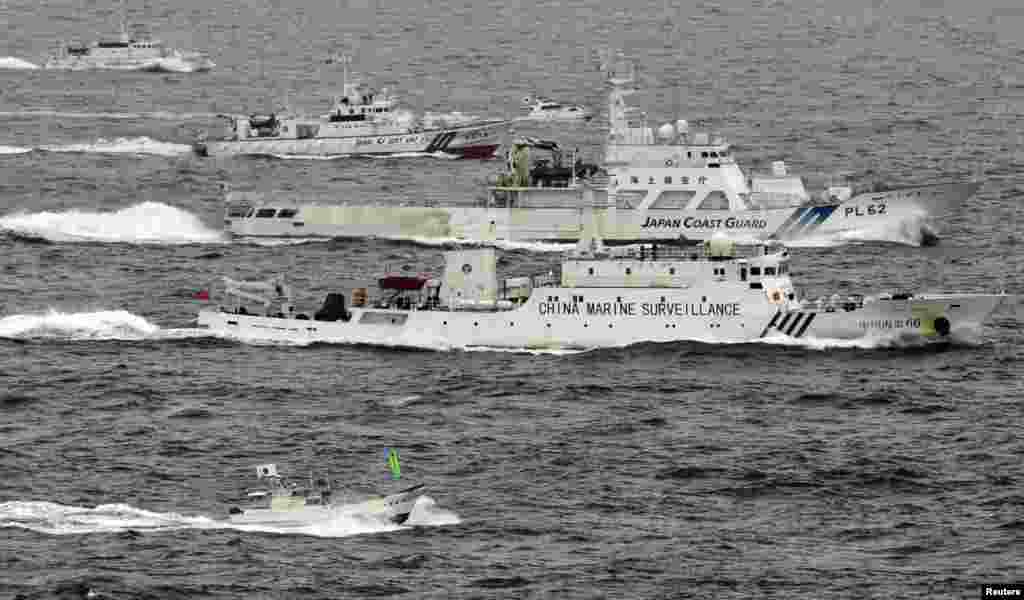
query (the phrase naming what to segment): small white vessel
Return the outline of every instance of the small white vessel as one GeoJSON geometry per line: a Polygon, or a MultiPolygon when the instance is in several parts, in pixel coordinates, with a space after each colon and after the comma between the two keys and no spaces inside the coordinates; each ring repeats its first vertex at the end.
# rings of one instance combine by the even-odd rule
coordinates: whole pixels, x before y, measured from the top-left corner
{"type": "Polygon", "coordinates": [[[341,62],[346,65],[343,78],[343,94],[334,98],[330,112],[320,116],[303,116],[287,114],[245,115],[226,116],[230,124],[228,137],[221,139],[202,139],[194,145],[195,152],[202,156],[220,157],[238,155],[348,156],[353,155],[389,155],[413,153],[443,153],[465,158],[488,158],[494,155],[511,121],[501,120],[478,120],[447,125],[418,119],[411,112],[398,110],[398,98],[384,89],[379,91],[359,81],[349,81],[347,67],[348,57],[343,57],[341,62]]]}
{"type": "Polygon", "coordinates": [[[570,104],[560,102],[543,97],[532,97],[528,96],[523,98],[523,105],[529,112],[521,118],[525,120],[548,121],[590,121],[594,115],[593,110],[578,104],[570,104]]]}
{"type": "Polygon", "coordinates": [[[169,47],[159,40],[146,37],[134,38],[127,30],[123,1],[121,7],[121,31],[117,39],[103,39],[87,45],[83,44],[64,45],[43,64],[44,68],[59,70],[123,70],[169,72],[199,72],[211,70],[215,65],[204,53],[197,51],[185,51],[169,47]]]}
{"type": "Polygon", "coordinates": [[[943,339],[958,332],[976,332],[1007,295],[988,293],[897,294],[798,299],[789,275],[789,251],[774,244],[737,244],[730,240],[710,240],[699,244],[649,245],[606,251],[598,241],[562,262],[560,275],[497,279],[494,248],[446,252],[444,277],[392,275],[379,280],[379,295],[371,299],[365,288],[354,289],[350,307],[341,293],[330,293],[316,313],[296,312],[291,291],[282,278],[268,282],[242,282],[226,279],[227,304],[200,310],[197,323],[220,334],[245,339],[290,342],[327,342],[414,345],[425,338],[432,345],[498,348],[588,348],[683,340],[745,342],[773,335],[838,339],[909,335],[943,339]],[[256,313],[245,307],[245,301],[256,301],[264,306],[256,313]]]}
{"type": "Polygon", "coordinates": [[[284,193],[232,192],[226,196],[225,230],[238,236],[440,238],[469,240],[574,242],[584,237],[598,236],[609,242],[662,241],[681,238],[707,239],[720,234],[746,239],[799,240],[855,234],[856,239],[892,241],[892,228],[915,229],[922,243],[935,234],[930,226],[977,191],[979,183],[962,181],[857,192],[848,186],[833,186],[813,194],[806,189],[802,178],[790,173],[783,161],[773,161],[771,172],[746,177],[725,140],[705,133],[691,133],[686,120],[660,126],[655,132],[636,111],[624,103],[634,77],[624,77],[611,76],[612,89],[609,100],[610,132],[600,168],[582,164],[578,155],[566,156],[554,142],[524,138],[511,146],[507,173],[500,175],[485,200],[474,205],[426,206],[365,206],[301,201],[284,193]]]}
{"type": "Polygon", "coordinates": [[[257,478],[265,483],[262,487],[248,490],[244,498],[229,510],[229,519],[236,523],[266,523],[278,525],[301,525],[325,521],[339,515],[378,515],[398,524],[406,522],[417,500],[421,497],[425,485],[416,485],[392,494],[352,503],[344,502],[326,477],[310,477],[305,481],[291,481],[280,475],[275,464],[257,465],[257,478]]]}

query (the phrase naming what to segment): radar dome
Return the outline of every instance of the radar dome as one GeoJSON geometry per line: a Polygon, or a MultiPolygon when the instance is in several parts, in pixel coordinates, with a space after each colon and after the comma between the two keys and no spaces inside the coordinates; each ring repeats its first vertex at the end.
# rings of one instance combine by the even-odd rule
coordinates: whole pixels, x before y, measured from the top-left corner
{"type": "Polygon", "coordinates": [[[667,123],[660,126],[657,131],[658,137],[664,140],[670,139],[675,136],[675,127],[671,123],[667,123]]]}

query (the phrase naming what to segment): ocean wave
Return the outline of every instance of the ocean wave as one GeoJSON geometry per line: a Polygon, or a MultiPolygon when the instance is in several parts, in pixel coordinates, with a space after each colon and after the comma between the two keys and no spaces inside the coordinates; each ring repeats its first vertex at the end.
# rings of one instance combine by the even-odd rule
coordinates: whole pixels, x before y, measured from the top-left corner
{"type": "Polygon", "coordinates": [[[911,218],[906,218],[896,221],[888,222],[874,227],[852,230],[831,234],[801,238],[784,242],[786,246],[796,248],[819,248],[832,247],[855,243],[872,243],[885,242],[917,247],[935,244],[939,237],[937,232],[929,223],[925,216],[911,218]]]}
{"type": "Polygon", "coordinates": [[[193,148],[189,145],[155,140],[146,136],[139,137],[122,137],[111,139],[100,138],[92,142],[69,144],[40,146],[38,150],[50,152],[69,153],[131,154],[167,156],[179,156],[191,153],[193,148]]]}
{"type": "Polygon", "coordinates": [[[32,148],[13,146],[6,146],[0,145],[0,155],[16,155],[28,153],[33,151],[32,148]]]}
{"type": "Polygon", "coordinates": [[[54,339],[75,341],[80,340],[115,340],[134,341],[152,339],[176,339],[211,336],[209,331],[200,329],[163,329],[140,316],[121,310],[86,312],[63,312],[52,310],[42,314],[17,314],[0,318],[0,338],[9,339],[54,339]]]}
{"type": "Polygon", "coordinates": [[[227,240],[221,231],[211,229],[194,215],[184,210],[158,202],[144,202],[113,212],[84,211],[78,209],[56,212],[21,213],[0,217],[0,229],[20,235],[57,242],[96,242],[158,244],[222,243],[227,240]]]}
{"type": "Polygon", "coordinates": [[[186,529],[207,530],[228,530],[328,537],[340,537],[403,530],[413,526],[440,526],[457,524],[461,521],[456,513],[439,508],[431,497],[424,496],[417,501],[406,524],[398,525],[372,514],[338,511],[329,519],[320,522],[292,526],[277,524],[238,524],[205,516],[190,516],[177,513],[160,513],[118,503],[87,507],[71,506],[41,501],[16,501],[0,503],[0,527],[15,527],[50,535],[78,535],[98,533],[140,532],[166,532],[186,529]]]}
{"type": "Polygon", "coordinates": [[[8,57],[0,57],[0,70],[35,70],[40,69],[40,66],[25,60],[14,57],[6,56],[8,57]]]}

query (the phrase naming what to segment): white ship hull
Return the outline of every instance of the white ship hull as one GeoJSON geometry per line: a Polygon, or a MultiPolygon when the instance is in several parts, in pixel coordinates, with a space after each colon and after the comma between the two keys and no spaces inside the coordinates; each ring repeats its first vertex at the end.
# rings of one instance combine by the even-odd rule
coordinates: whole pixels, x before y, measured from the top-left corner
{"type": "MultiPolygon", "coordinates": [[[[529,193],[551,199],[546,203],[564,208],[537,208],[347,206],[303,204],[270,195],[231,194],[224,228],[236,236],[304,237],[383,237],[399,239],[461,239],[481,241],[528,241],[575,242],[582,237],[600,236],[607,242],[647,241],[685,238],[700,240],[722,233],[735,238],[792,240],[836,236],[851,232],[864,233],[863,239],[872,239],[871,232],[883,233],[905,224],[920,228],[922,220],[943,215],[977,191],[978,183],[932,185],[859,195],[839,204],[739,211],[729,210],[709,210],[585,208],[581,189],[533,188],[529,193]],[[260,216],[259,208],[294,209],[287,218],[260,216]],[[253,210],[237,211],[240,204],[253,210]]],[[[594,195],[600,205],[603,192],[594,195]]]]}
{"type": "Polygon", "coordinates": [[[509,310],[483,311],[351,309],[351,320],[333,322],[234,314],[205,308],[199,312],[198,325],[238,339],[298,343],[320,342],[527,349],[578,349],[621,346],[642,342],[668,342],[686,340],[722,342],[748,342],[775,335],[838,340],[909,335],[937,338],[976,331],[1007,296],[998,294],[951,294],[916,296],[908,300],[873,300],[856,307],[819,309],[807,304],[786,307],[766,301],[765,292],[736,285],[731,292],[722,291],[722,284],[682,289],[665,288],[641,289],[617,288],[611,289],[550,287],[538,288],[522,306],[509,310]]]}
{"type": "Polygon", "coordinates": [[[305,506],[289,509],[254,508],[238,509],[228,516],[233,523],[248,524],[303,525],[320,523],[341,517],[355,515],[367,515],[382,516],[393,522],[401,524],[407,520],[416,502],[422,496],[418,490],[423,486],[417,486],[399,493],[358,503],[348,504],[330,504],[323,506],[305,506]]]}
{"type": "Polygon", "coordinates": [[[480,124],[412,132],[301,139],[251,138],[239,140],[214,140],[197,143],[194,150],[202,156],[222,157],[240,155],[279,155],[318,156],[389,155],[409,153],[434,153],[441,152],[465,158],[490,158],[500,145],[502,133],[508,124],[504,120],[480,124]]]}

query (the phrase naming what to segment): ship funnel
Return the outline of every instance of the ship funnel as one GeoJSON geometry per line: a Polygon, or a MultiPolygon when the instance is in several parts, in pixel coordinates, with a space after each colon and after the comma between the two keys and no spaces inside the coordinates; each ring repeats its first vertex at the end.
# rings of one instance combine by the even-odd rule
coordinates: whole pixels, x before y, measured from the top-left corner
{"type": "Polygon", "coordinates": [[[684,119],[680,119],[676,121],[675,126],[676,130],[679,135],[685,135],[689,133],[688,122],[684,119]]]}
{"type": "Polygon", "coordinates": [[[786,166],[784,161],[772,161],[772,173],[774,177],[787,177],[787,171],[786,166]]]}
{"type": "Polygon", "coordinates": [[[658,137],[663,140],[668,140],[672,139],[675,135],[676,131],[674,126],[670,123],[666,123],[659,127],[657,131],[658,137]]]}

